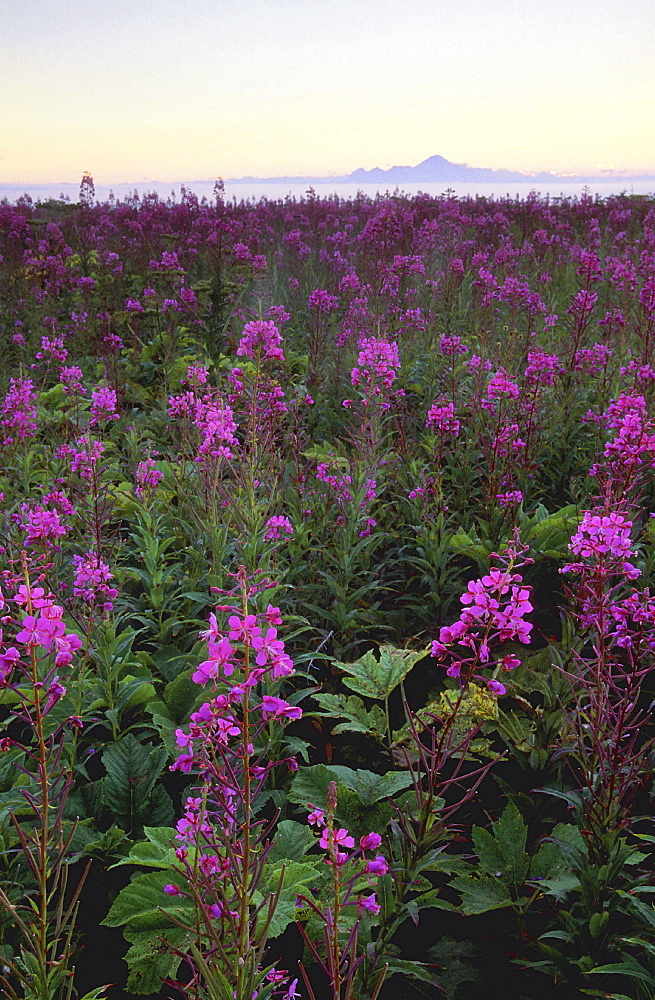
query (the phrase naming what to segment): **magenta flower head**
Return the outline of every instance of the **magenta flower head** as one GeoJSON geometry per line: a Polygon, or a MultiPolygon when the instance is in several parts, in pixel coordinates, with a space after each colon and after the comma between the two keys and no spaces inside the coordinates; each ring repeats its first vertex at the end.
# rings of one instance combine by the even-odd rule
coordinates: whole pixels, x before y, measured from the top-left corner
{"type": "Polygon", "coordinates": [[[489,691],[494,695],[498,696],[506,694],[506,689],[504,685],[497,680],[492,678],[487,680],[487,686],[489,691]]]}
{"type": "Polygon", "coordinates": [[[354,848],[355,842],[353,838],[346,829],[342,828],[330,831],[328,828],[324,828],[319,843],[323,849],[328,850],[332,846],[336,847],[339,846],[350,848],[354,848]]]}
{"type": "Polygon", "coordinates": [[[315,825],[319,827],[326,827],[325,814],[324,810],[318,808],[314,808],[314,810],[309,814],[308,819],[308,823],[311,825],[315,825]]]}
{"type": "Polygon", "coordinates": [[[42,708],[42,714],[43,716],[47,715],[54,706],[66,693],[66,689],[59,681],[59,676],[54,676],[47,693],[47,698],[42,708]]]}
{"type": "Polygon", "coordinates": [[[380,912],[380,906],[377,902],[375,893],[372,894],[359,900],[358,907],[359,910],[365,910],[370,913],[375,915],[380,912]]]}
{"type": "Polygon", "coordinates": [[[382,842],[381,836],[376,833],[372,832],[360,838],[360,846],[362,850],[373,850],[378,848],[382,842]]]}
{"type": "Polygon", "coordinates": [[[243,331],[237,350],[237,355],[252,358],[260,351],[264,357],[284,361],[284,355],[281,336],[275,324],[271,321],[257,320],[246,324],[243,331]]]}
{"type": "Polygon", "coordinates": [[[380,876],[385,875],[388,871],[388,864],[383,855],[377,855],[375,858],[367,863],[366,868],[366,873],[380,876]]]}
{"type": "Polygon", "coordinates": [[[298,707],[292,706],[282,699],[277,698],[273,696],[264,695],[262,699],[261,710],[263,719],[275,718],[280,720],[283,719],[296,720],[302,718],[302,710],[298,707]]]}

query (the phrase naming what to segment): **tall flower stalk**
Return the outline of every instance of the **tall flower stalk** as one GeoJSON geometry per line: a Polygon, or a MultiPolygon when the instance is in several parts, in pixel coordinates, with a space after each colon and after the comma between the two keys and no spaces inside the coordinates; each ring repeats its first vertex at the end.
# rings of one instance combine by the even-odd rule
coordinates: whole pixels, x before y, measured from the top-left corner
{"type": "MultiPolygon", "coordinates": [[[[1,739],[0,748],[13,757],[15,767],[29,779],[22,791],[27,808],[10,814],[18,846],[26,862],[33,883],[26,902],[15,901],[8,884],[0,889],[0,903],[19,933],[19,953],[6,961],[6,970],[0,978],[9,1000],[70,1000],[74,990],[73,939],[79,898],[90,863],[71,893],[68,889],[68,867],[75,824],[66,829],[63,812],[72,782],[71,766],[64,761],[68,729],[82,724],[75,717],[52,720],[51,714],[67,691],[61,678],[83,643],[75,633],[68,632],[63,619],[63,610],[43,588],[30,585],[26,553],[22,554],[25,579],[12,600],[22,614],[17,622],[0,594],[0,610],[5,612],[1,622],[13,630],[15,646],[2,641],[0,657],[0,686],[13,692],[16,703],[12,716],[32,737],[15,741],[10,735],[1,739]]],[[[87,995],[83,1000],[97,1000],[106,987],[100,987],[87,995]]]]}

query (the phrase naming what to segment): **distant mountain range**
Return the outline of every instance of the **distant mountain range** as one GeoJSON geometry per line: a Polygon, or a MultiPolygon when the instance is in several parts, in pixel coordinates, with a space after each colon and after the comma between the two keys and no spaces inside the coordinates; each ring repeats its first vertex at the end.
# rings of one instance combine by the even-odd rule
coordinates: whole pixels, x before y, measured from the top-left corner
{"type": "Polygon", "coordinates": [[[255,177],[251,176],[230,179],[230,183],[321,183],[385,184],[391,186],[408,183],[470,182],[475,183],[509,182],[514,183],[555,183],[559,182],[580,183],[595,183],[621,180],[630,181],[655,179],[655,174],[627,175],[609,172],[598,176],[567,175],[544,172],[530,174],[503,169],[478,168],[452,162],[439,155],[433,155],[415,166],[394,166],[388,169],[374,168],[370,170],[359,168],[347,175],[324,177],[299,176],[255,177]]]}

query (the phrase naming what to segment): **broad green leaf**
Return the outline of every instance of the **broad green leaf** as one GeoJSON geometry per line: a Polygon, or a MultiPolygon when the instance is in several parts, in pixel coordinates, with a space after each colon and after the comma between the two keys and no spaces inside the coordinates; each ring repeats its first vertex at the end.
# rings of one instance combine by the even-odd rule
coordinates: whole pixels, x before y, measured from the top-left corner
{"type": "Polygon", "coordinates": [[[309,826],[290,820],[283,820],[277,826],[272,847],[267,856],[267,863],[273,863],[288,859],[297,859],[305,855],[315,843],[316,839],[309,826]]]}
{"type": "Polygon", "coordinates": [[[320,714],[333,719],[341,717],[346,720],[333,727],[333,733],[338,734],[348,731],[365,733],[384,738],[387,726],[384,712],[379,706],[374,705],[371,710],[367,710],[362,699],[354,695],[320,693],[313,696],[323,710],[320,714]]]}
{"type": "Polygon", "coordinates": [[[119,824],[129,829],[136,823],[147,818],[155,825],[164,825],[173,819],[173,810],[170,798],[163,787],[154,785],[169,759],[166,749],[142,745],[132,734],[128,733],[122,739],[108,747],[102,754],[102,760],[108,774],[102,779],[104,803],[119,824]]]}
{"type": "Polygon", "coordinates": [[[134,878],[119,892],[107,915],[101,922],[103,926],[114,927],[129,924],[136,929],[145,930],[155,927],[169,928],[174,925],[165,915],[165,911],[170,912],[182,920],[186,920],[193,911],[193,903],[185,897],[169,896],[163,892],[165,884],[174,884],[184,891],[185,881],[181,874],[174,872],[162,871],[145,873],[134,878]]]}
{"type": "Polygon", "coordinates": [[[529,884],[538,889],[546,896],[552,896],[559,901],[563,900],[568,893],[580,887],[580,880],[571,872],[563,872],[562,874],[547,878],[541,878],[537,880],[530,879],[529,884]]]}
{"type": "Polygon", "coordinates": [[[473,840],[482,868],[487,874],[499,879],[507,888],[511,887],[516,891],[524,882],[529,870],[529,858],[525,851],[527,828],[516,805],[510,802],[498,820],[492,824],[492,833],[480,827],[474,827],[472,833],[473,840]]]}
{"type": "Polygon", "coordinates": [[[614,963],[594,968],[590,970],[590,974],[614,974],[626,976],[646,982],[653,986],[653,974],[644,968],[634,960],[630,962],[626,961],[619,963],[614,963]]]}
{"type": "Polygon", "coordinates": [[[199,698],[201,688],[191,680],[192,670],[182,672],[165,686],[163,699],[173,720],[180,725],[188,721],[189,716],[199,698]]]}
{"type": "Polygon", "coordinates": [[[140,841],[132,845],[129,855],[111,867],[134,864],[167,870],[173,869],[176,863],[174,841],[175,830],[171,827],[144,827],[145,841],[140,841]]]}
{"type": "MultiPolygon", "coordinates": [[[[268,937],[273,938],[279,936],[289,924],[296,921],[299,915],[299,910],[296,904],[298,895],[312,895],[312,888],[324,881],[327,874],[322,859],[313,861],[298,862],[290,861],[282,861],[272,865],[266,864],[260,890],[255,895],[255,900],[269,899],[278,889],[284,868],[283,882],[277,905],[269,926],[268,937]]],[[[262,924],[267,918],[266,905],[260,913],[259,920],[262,924]]]]}
{"type": "Polygon", "coordinates": [[[411,773],[403,772],[389,772],[382,775],[363,769],[354,770],[340,765],[330,765],[327,769],[337,776],[342,784],[356,794],[363,805],[371,805],[384,799],[392,797],[400,791],[408,788],[412,781],[411,773]]]}
{"type": "MultiPolygon", "coordinates": [[[[165,979],[175,978],[181,962],[180,958],[167,949],[166,945],[161,942],[163,931],[156,934],[151,932],[147,934],[135,933],[136,941],[128,950],[125,958],[129,971],[126,986],[128,992],[139,995],[160,994],[165,979]]],[[[174,927],[164,933],[169,946],[183,949],[187,944],[189,936],[183,930],[174,927]]],[[[125,934],[128,941],[132,938],[125,934]]]]}
{"type": "Polygon", "coordinates": [[[336,665],[348,676],[343,679],[344,684],[358,694],[377,700],[387,700],[391,693],[404,679],[418,661],[428,655],[428,650],[416,651],[396,648],[390,645],[382,645],[379,649],[379,661],[371,650],[352,664],[336,661],[336,665]]]}
{"type": "MultiPolygon", "coordinates": [[[[294,778],[288,793],[289,800],[302,806],[312,805],[325,809],[327,792],[330,782],[337,779],[338,799],[336,818],[341,825],[347,827],[354,836],[364,835],[372,830],[384,830],[391,816],[391,807],[385,803],[376,801],[373,805],[364,805],[356,792],[345,786],[334,770],[326,765],[319,764],[301,768],[294,778]]],[[[344,769],[352,774],[358,773],[348,769],[344,769]]],[[[386,789],[381,795],[389,794],[386,789]]],[[[375,774],[375,778],[382,777],[375,774]]]]}
{"type": "Polygon", "coordinates": [[[120,712],[127,711],[136,707],[147,704],[156,698],[156,693],[154,685],[146,679],[137,677],[128,674],[120,681],[117,699],[116,706],[120,712]]]}
{"type": "Polygon", "coordinates": [[[187,897],[171,897],[164,893],[164,885],[171,883],[184,890],[184,880],[179,873],[168,871],[157,871],[138,876],[122,889],[101,924],[111,927],[124,926],[124,936],[131,946],[125,957],[129,967],[128,990],[138,994],[159,992],[164,979],[174,976],[181,961],[167,950],[166,944],[183,949],[188,946],[189,935],[168,917],[168,913],[192,927],[194,921],[194,905],[187,897]]]}
{"type": "Polygon", "coordinates": [[[534,524],[529,542],[532,548],[541,555],[551,558],[563,558],[567,555],[570,538],[580,521],[580,515],[579,508],[575,505],[569,505],[551,514],[534,524]]]}
{"type": "Polygon", "coordinates": [[[499,879],[488,877],[477,878],[464,876],[454,879],[450,884],[455,890],[461,893],[462,901],[462,911],[468,915],[478,914],[513,905],[505,887],[499,879]]]}

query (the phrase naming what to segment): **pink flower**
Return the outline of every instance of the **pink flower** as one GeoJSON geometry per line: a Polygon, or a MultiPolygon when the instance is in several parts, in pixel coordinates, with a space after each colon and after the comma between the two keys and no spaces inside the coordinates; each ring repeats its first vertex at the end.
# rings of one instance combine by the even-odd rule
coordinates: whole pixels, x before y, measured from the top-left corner
{"type": "Polygon", "coordinates": [[[373,860],[368,861],[366,868],[367,873],[379,876],[385,875],[388,871],[388,864],[385,858],[378,854],[373,860]]]}
{"type": "Polygon", "coordinates": [[[261,352],[263,357],[279,360],[284,360],[284,353],[282,347],[282,339],[278,329],[272,321],[258,320],[246,324],[236,352],[238,356],[255,357],[256,352],[261,352]]]}
{"type": "Polygon", "coordinates": [[[226,678],[234,672],[234,663],[233,658],[236,651],[228,639],[222,638],[215,642],[209,642],[209,659],[199,664],[197,669],[192,676],[194,683],[203,684],[209,680],[217,678],[221,671],[226,678]]]}
{"type": "Polygon", "coordinates": [[[252,646],[256,653],[256,661],[258,665],[263,666],[276,657],[281,656],[284,652],[284,643],[277,639],[277,630],[274,628],[268,628],[265,635],[254,635],[252,639],[252,646]]]}
{"type": "Polygon", "coordinates": [[[237,614],[229,617],[228,622],[229,628],[229,639],[233,641],[239,641],[252,644],[254,636],[260,636],[260,630],[257,624],[257,619],[255,615],[247,615],[242,619],[237,614]]]}
{"type": "Polygon", "coordinates": [[[504,685],[497,680],[492,678],[487,680],[487,687],[491,693],[498,696],[506,694],[506,689],[504,685]]]}
{"type": "Polygon", "coordinates": [[[59,677],[55,676],[53,679],[47,692],[47,697],[42,709],[42,714],[43,716],[47,715],[54,706],[66,693],[66,689],[59,681],[59,677]]]}
{"type": "Polygon", "coordinates": [[[307,820],[310,825],[314,826],[325,827],[326,824],[325,819],[325,811],[312,806],[313,810],[309,815],[307,820]]]}
{"type": "Polygon", "coordinates": [[[266,523],[266,532],[264,536],[264,541],[277,540],[284,537],[293,535],[293,527],[290,521],[287,517],[280,515],[275,515],[268,519],[266,523]]]}
{"type": "Polygon", "coordinates": [[[319,843],[322,848],[326,850],[340,846],[350,848],[352,848],[356,845],[354,839],[345,828],[330,831],[326,826],[323,831],[319,843]]]}
{"type": "Polygon", "coordinates": [[[360,838],[360,846],[362,850],[373,850],[379,847],[382,842],[381,836],[372,832],[360,838]]]}
{"type": "Polygon", "coordinates": [[[373,914],[378,914],[380,911],[380,906],[376,900],[376,894],[372,893],[371,895],[360,899],[358,903],[358,910],[365,910],[373,914]]]}
{"type": "Polygon", "coordinates": [[[302,711],[299,707],[293,706],[281,699],[267,695],[263,695],[261,706],[262,717],[266,719],[270,718],[296,720],[302,718],[302,711]]]}

